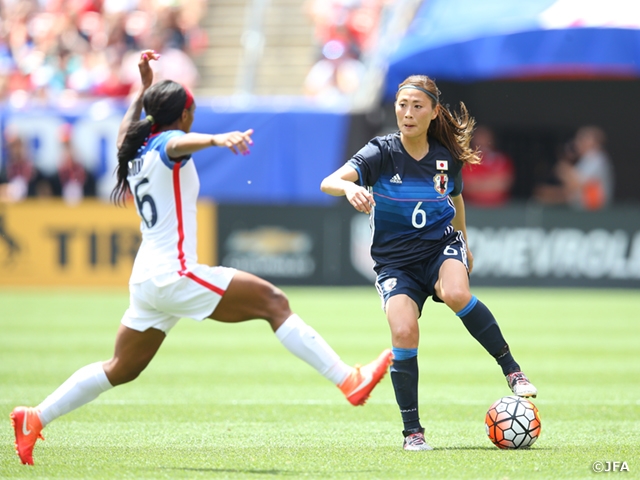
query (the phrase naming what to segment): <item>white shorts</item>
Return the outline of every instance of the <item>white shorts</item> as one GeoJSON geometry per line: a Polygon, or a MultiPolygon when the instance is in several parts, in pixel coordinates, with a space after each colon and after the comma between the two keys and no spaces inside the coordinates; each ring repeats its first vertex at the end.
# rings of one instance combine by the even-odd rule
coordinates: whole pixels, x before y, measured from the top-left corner
{"type": "Polygon", "coordinates": [[[232,268],[217,266],[198,265],[185,275],[181,276],[177,273],[173,273],[157,276],[138,284],[130,284],[130,305],[124,314],[121,323],[127,327],[141,332],[151,328],[158,329],[166,333],[183,317],[191,318],[200,321],[208,317],[215,309],[237,270],[232,268]]]}

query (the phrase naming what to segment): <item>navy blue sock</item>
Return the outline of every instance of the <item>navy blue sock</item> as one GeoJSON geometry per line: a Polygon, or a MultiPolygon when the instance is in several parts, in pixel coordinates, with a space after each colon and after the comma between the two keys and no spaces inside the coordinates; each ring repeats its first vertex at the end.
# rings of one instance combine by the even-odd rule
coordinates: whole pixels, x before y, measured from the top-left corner
{"type": "Polygon", "coordinates": [[[397,402],[400,409],[405,431],[413,430],[422,428],[419,420],[418,405],[418,366],[417,355],[407,359],[394,359],[393,363],[390,368],[390,374],[397,402]]]}
{"type": "Polygon", "coordinates": [[[484,347],[486,351],[494,357],[505,375],[521,369],[514,359],[495,319],[493,315],[487,307],[474,296],[473,296],[468,305],[462,310],[456,314],[462,321],[464,325],[472,336],[484,347]]]}

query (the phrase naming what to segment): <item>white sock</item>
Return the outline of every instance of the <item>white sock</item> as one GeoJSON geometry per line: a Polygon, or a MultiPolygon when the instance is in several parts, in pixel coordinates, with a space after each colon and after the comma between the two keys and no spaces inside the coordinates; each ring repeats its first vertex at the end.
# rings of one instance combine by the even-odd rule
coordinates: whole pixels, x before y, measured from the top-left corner
{"type": "Polygon", "coordinates": [[[98,397],[101,393],[113,387],[109,382],[102,366],[103,362],[98,362],[81,368],[77,371],[62,384],[37,407],[40,413],[39,416],[43,427],[52,421],[61,416],[74,410],[98,397]]]}
{"type": "Polygon", "coordinates": [[[336,385],[340,385],[352,371],[352,367],[341,361],[339,356],[315,330],[304,322],[298,315],[293,314],[281,325],[275,333],[280,342],[292,353],[309,364],[325,377],[336,385]]]}

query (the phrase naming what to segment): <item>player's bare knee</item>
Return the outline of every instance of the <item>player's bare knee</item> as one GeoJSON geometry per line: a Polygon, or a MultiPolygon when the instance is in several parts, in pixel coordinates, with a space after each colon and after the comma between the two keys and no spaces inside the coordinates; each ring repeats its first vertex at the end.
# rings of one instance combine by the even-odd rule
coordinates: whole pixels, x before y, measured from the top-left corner
{"type": "Polygon", "coordinates": [[[292,314],[289,303],[288,298],[284,292],[273,285],[265,294],[265,302],[266,318],[272,325],[276,324],[280,325],[282,323],[292,314]]]}
{"type": "Polygon", "coordinates": [[[417,337],[417,333],[414,327],[409,325],[395,325],[392,330],[392,341],[393,345],[398,346],[402,346],[407,345],[414,342],[417,337]]]}
{"type": "Polygon", "coordinates": [[[287,317],[291,314],[291,310],[289,306],[289,300],[283,291],[277,287],[273,287],[269,293],[268,298],[268,308],[272,315],[276,317],[280,317],[284,316],[287,317]]]}
{"type": "Polygon", "coordinates": [[[445,289],[443,288],[441,292],[441,296],[439,295],[442,301],[453,310],[457,312],[457,311],[461,310],[468,304],[471,299],[471,295],[468,289],[461,287],[453,286],[445,289]]]}

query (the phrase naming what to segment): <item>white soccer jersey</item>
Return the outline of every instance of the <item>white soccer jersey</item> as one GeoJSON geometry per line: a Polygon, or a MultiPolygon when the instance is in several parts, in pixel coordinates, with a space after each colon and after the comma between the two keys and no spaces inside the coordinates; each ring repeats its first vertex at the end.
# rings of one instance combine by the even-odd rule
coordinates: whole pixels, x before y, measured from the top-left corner
{"type": "Polygon", "coordinates": [[[128,181],[141,221],[142,242],[136,257],[130,279],[130,284],[137,284],[155,276],[170,273],[185,275],[197,265],[196,240],[196,205],[200,185],[198,175],[193,161],[190,157],[180,162],[171,161],[165,151],[166,144],[172,138],[184,135],[182,131],[174,130],[159,133],[150,137],[135,159],[129,163],[128,181]]]}

